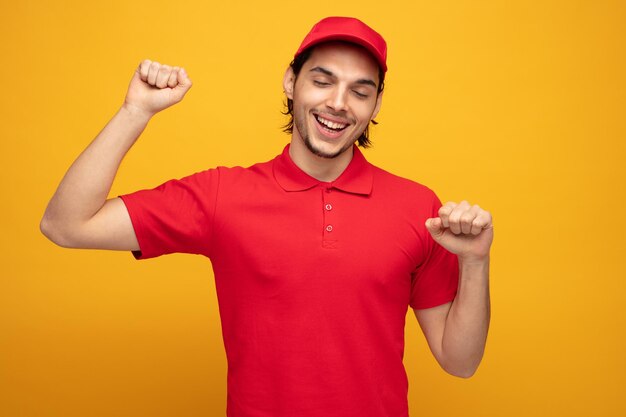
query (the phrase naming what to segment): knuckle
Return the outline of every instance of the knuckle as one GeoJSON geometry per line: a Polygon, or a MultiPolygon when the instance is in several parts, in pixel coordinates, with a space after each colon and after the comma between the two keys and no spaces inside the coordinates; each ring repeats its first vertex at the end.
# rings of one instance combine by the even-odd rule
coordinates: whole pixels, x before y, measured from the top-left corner
{"type": "Polygon", "coordinates": [[[474,217],[471,213],[467,212],[464,212],[460,217],[460,221],[463,223],[467,224],[471,224],[474,219],[474,217]]]}
{"type": "Polygon", "coordinates": [[[472,227],[476,227],[481,229],[485,227],[485,226],[489,223],[481,220],[477,220],[472,223],[472,227]]]}
{"type": "Polygon", "coordinates": [[[451,213],[453,211],[454,207],[451,203],[446,203],[445,205],[441,206],[438,212],[441,215],[447,215],[451,213]]]}

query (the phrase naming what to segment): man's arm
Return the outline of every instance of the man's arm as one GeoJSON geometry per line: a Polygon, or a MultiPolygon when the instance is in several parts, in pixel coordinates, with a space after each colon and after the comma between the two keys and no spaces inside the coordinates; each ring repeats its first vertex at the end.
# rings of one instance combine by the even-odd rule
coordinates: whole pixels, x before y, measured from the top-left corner
{"type": "Polygon", "coordinates": [[[438,218],[427,220],[426,226],[436,242],[458,256],[460,273],[458,292],[453,302],[432,308],[414,311],[417,319],[425,335],[432,353],[444,370],[453,375],[466,378],[472,376],[478,367],[484,353],[490,318],[489,273],[489,252],[493,237],[493,226],[490,213],[477,206],[471,206],[465,201],[459,204],[448,203],[441,207],[438,218]]]}
{"type": "Polygon", "coordinates": [[[106,199],[122,159],[144,130],[152,116],[158,112],[182,100],[192,84],[185,71],[177,67],[172,67],[147,60],[143,60],[139,65],[132,77],[124,103],[111,120],[69,168],[48,205],[41,221],[40,227],[43,234],[57,244],[64,247],[127,250],[138,250],[139,246],[125,204],[118,198],[106,199]]]}

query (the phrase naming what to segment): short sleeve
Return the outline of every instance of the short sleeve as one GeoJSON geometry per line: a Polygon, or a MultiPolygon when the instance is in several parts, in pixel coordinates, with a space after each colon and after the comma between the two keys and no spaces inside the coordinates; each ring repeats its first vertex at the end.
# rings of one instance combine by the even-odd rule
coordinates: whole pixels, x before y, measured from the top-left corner
{"type": "Polygon", "coordinates": [[[170,253],[189,253],[210,256],[210,246],[213,217],[219,185],[219,169],[211,169],[182,178],[168,181],[155,188],[137,191],[133,193],[119,196],[128,210],[140,249],[132,254],[138,259],[147,259],[170,253]]]}
{"type": "MultiPolygon", "coordinates": [[[[415,309],[424,309],[434,307],[451,301],[455,298],[458,286],[459,274],[459,269],[457,256],[453,254],[434,241],[424,224],[425,259],[417,268],[414,272],[412,278],[411,295],[409,305],[415,309]]],[[[433,194],[434,199],[431,207],[430,217],[438,217],[438,211],[441,206],[440,200],[433,194]]]]}

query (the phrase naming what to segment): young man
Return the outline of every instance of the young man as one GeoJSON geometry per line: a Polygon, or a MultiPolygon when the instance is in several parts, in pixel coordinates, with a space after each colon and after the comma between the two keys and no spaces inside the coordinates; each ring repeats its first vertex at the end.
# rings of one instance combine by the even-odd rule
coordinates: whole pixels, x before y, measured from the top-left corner
{"type": "Polygon", "coordinates": [[[106,199],[120,162],[153,115],[181,100],[192,84],[184,69],[143,60],[133,77],[123,106],[70,168],[48,206],[41,225],[43,233],[60,246],[128,250],[141,259],[174,252],[200,253],[210,258],[214,269],[228,368],[228,415],[232,417],[257,416],[360,416],[408,416],[407,381],[403,363],[405,311],[411,305],[436,359],[447,372],[464,378],[473,375],[483,355],[489,320],[488,266],[493,230],[490,213],[464,202],[441,205],[434,193],[422,185],[394,176],[368,163],[354,143],[367,144],[366,128],[380,110],[386,62],[386,43],[379,34],[357,19],[334,17],[319,21],[303,41],[282,81],[289,105],[291,141],[277,158],[248,168],[216,168],[113,199],[106,199]]]}

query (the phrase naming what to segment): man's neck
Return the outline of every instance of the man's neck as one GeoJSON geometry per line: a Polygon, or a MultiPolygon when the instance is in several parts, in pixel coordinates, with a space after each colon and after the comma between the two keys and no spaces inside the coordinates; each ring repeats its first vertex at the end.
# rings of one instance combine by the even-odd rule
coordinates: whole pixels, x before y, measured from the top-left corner
{"type": "Polygon", "coordinates": [[[351,147],[336,157],[332,158],[326,158],[315,155],[308,149],[301,139],[292,136],[292,138],[289,150],[289,154],[293,162],[303,171],[312,177],[323,182],[331,182],[338,178],[348,166],[353,156],[353,148],[351,147]]]}

